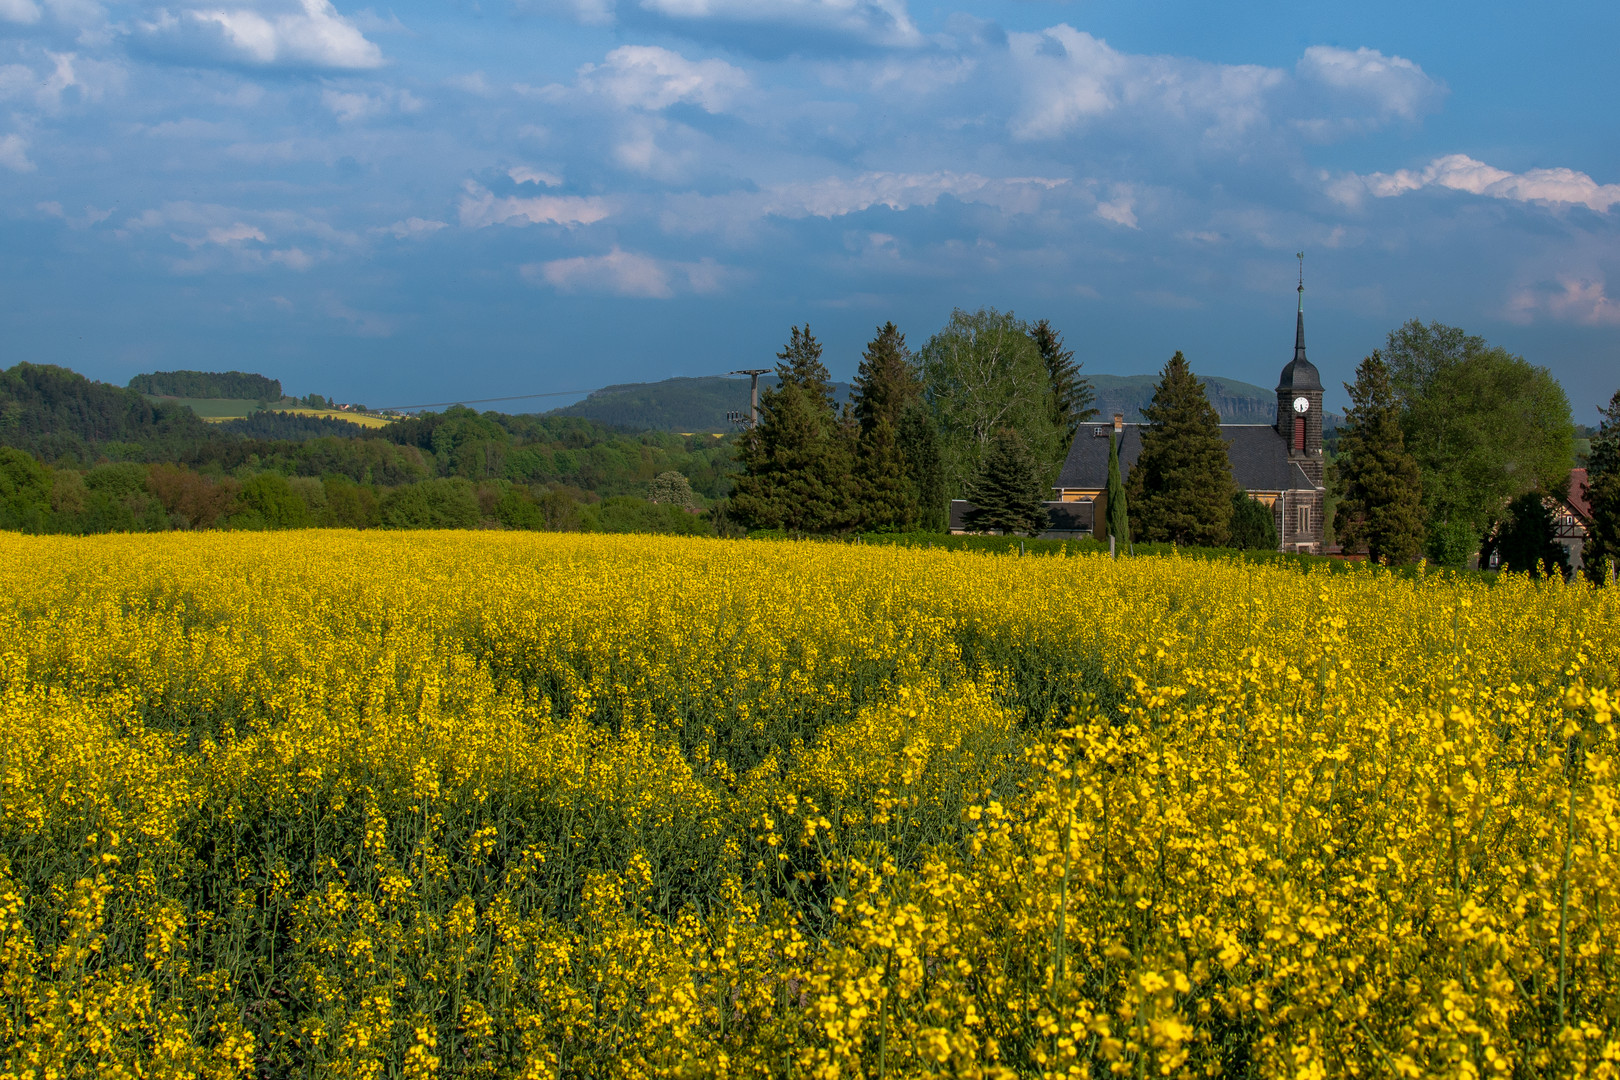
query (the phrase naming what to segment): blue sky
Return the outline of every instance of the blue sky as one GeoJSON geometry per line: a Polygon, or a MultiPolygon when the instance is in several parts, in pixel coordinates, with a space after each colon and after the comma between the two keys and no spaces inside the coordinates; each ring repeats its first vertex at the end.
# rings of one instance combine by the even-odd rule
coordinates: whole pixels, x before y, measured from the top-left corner
{"type": "Polygon", "coordinates": [[[1200,371],[1270,384],[1291,353],[1296,250],[1305,250],[1310,353],[1333,387],[1397,324],[1414,317],[1462,326],[1554,370],[1584,423],[1620,383],[1620,66],[1620,5],[1366,4],[853,0],[483,0],[362,6],[352,0],[0,0],[0,359],[59,363],[119,384],[141,370],[231,367],[279,376],[289,389],[385,405],[588,387],[766,365],[793,323],[810,322],[837,377],[849,377],[875,324],[893,318],[917,347],[958,307],[991,305],[1055,322],[1090,371],[1151,373],[1178,347],[1200,371]]]}

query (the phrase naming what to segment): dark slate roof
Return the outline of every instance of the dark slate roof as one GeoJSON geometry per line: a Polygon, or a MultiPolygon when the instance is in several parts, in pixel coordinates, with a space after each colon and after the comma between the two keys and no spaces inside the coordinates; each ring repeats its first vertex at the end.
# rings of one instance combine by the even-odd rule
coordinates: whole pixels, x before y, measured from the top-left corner
{"type": "MultiPolygon", "coordinates": [[[[1314,490],[1315,486],[1297,465],[1289,460],[1286,439],[1270,425],[1222,425],[1220,430],[1227,444],[1234,480],[1242,488],[1251,491],[1314,490]]],[[[1083,424],[1077,433],[1056,485],[1060,488],[1101,489],[1106,487],[1110,424],[1083,424]]],[[[1125,424],[1123,430],[1120,454],[1122,480],[1128,477],[1129,471],[1141,452],[1140,424],[1125,424]]]]}

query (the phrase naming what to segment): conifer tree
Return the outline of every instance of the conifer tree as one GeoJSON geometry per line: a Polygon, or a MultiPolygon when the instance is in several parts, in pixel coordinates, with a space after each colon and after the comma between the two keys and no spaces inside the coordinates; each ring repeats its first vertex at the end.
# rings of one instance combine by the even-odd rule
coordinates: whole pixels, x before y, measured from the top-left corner
{"type": "Polygon", "coordinates": [[[921,400],[910,403],[901,414],[899,432],[899,445],[915,515],[912,527],[925,532],[944,532],[948,528],[949,516],[945,474],[937,429],[932,416],[921,400]]]}
{"type": "Polygon", "coordinates": [[[968,526],[976,531],[998,530],[1004,533],[1024,533],[1033,536],[1046,529],[1049,520],[1043,503],[1046,492],[1043,472],[1016,431],[1004,427],[994,434],[979,473],[969,485],[966,494],[975,507],[967,519],[968,526]]]}
{"type": "Polygon", "coordinates": [[[887,322],[867,346],[855,381],[852,412],[858,424],[856,479],[859,487],[859,515],[861,528],[902,530],[912,527],[917,517],[917,505],[900,442],[901,418],[907,406],[921,398],[921,385],[910,365],[904,337],[892,322],[887,322]]]}
{"type": "Polygon", "coordinates": [[[1119,457],[1119,438],[1117,433],[1110,431],[1110,448],[1105,496],[1106,522],[1106,534],[1115,538],[1117,547],[1122,547],[1129,553],[1131,542],[1127,497],[1121,477],[1119,457]]]}
{"type": "Polygon", "coordinates": [[[761,394],[761,420],[741,441],[739,456],[744,471],[736,478],[730,511],[750,528],[777,528],[814,532],[838,531],[855,524],[851,425],[842,424],[834,411],[831,379],[821,359],[821,346],[806,327],[793,327],[790,342],[777,356],[778,385],[761,394]]]}
{"type": "Polygon", "coordinates": [[[1620,391],[1616,391],[1607,408],[1598,409],[1602,419],[1597,436],[1593,439],[1588,459],[1586,495],[1591,514],[1591,525],[1582,552],[1583,569],[1587,577],[1598,585],[1612,582],[1611,574],[1620,569],[1620,391]]]}
{"type": "Polygon", "coordinates": [[[1098,411],[1094,406],[1095,394],[1092,384],[1080,375],[1081,365],[1074,360],[1073,350],[1064,350],[1062,335],[1053,329],[1047,319],[1041,319],[1031,328],[1030,333],[1037,346],[1048,373],[1051,399],[1051,414],[1053,422],[1065,431],[1067,440],[1071,442],[1080,424],[1097,417],[1098,411]]]}
{"type": "Polygon", "coordinates": [[[1336,466],[1342,490],[1334,515],[1334,530],[1345,552],[1365,550],[1371,560],[1399,564],[1415,561],[1424,550],[1425,532],[1420,469],[1414,456],[1407,451],[1400,423],[1401,409],[1386,365],[1376,350],[1358,366],[1355,384],[1344,384],[1352,402],[1340,430],[1336,466]]]}
{"type": "Polygon", "coordinates": [[[1207,398],[1204,386],[1193,374],[1179,350],[1164,367],[1151,404],[1143,411],[1148,422],[1141,429],[1142,449],[1126,483],[1132,534],[1145,541],[1207,546],[1222,546],[1228,539],[1233,483],[1226,445],[1220,431],[1219,416],[1207,398]]]}

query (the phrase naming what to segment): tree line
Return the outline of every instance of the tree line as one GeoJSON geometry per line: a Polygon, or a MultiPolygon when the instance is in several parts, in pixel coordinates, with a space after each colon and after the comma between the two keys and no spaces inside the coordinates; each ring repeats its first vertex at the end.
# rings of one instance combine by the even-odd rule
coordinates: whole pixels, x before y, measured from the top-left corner
{"type": "MultiPolygon", "coordinates": [[[[986,308],[971,312],[960,309],[914,354],[893,322],[880,326],[863,352],[848,405],[838,409],[822,347],[808,325],[791,327],[788,343],[776,355],[777,385],[761,394],[760,420],[739,441],[737,474],[726,511],[745,527],[822,533],[944,531],[951,498],[987,494],[1010,484],[1026,502],[1046,497],[1078,425],[1095,416],[1094,393],[1073,353],[1047,319],[1028,324],[1009,312],[986,308]]],[[[997,527],[991,519],[1003,509],[993,496],[982,526],[997,527]]]]}
{"type": "Polygon", "coordinates": [[[129,381],[128,388],[141,394],[200,399],[229,399],[274,402],[283,398],[281,382],[261,375],[236,371],[222,372],[179,371],[138,374],[129,381]]]}
{"type": "MultiPolygon", "coordinates": [[[[1385,347],[1364,358],[1347,388],[1352,404],[1340,429],[1332,473],[1338,500],[1333,523],[1343,549],[1395,564],[1425,558],[1438,565],[1463,566],[1477,553],[1483,566],[1497,556],[1501,568],[1544,575],[1569,573],[1565,549],[1555,542],[1555,507],[1584,493],[1570,489],[1577,433],[1566,394],[1549,372],[1456,327],[1412,320],[1389,334],[1385,347]]],[[[1619,391],[1603,414],[1586,463],[1592,527],[1582,558],[1588,575],[1598,580],[1615,554],[1620,517],[1620,478],[1615,467],[1620,439],[1619,391]]]]}
{"type": "Polygon", "coordinates": [[[255,530],[315,527],[362,528],[479,528],[714,535],[717,527],[682,474],[671,469],[643,485],[642,494],[583,499],[567,488],[536,488],[498,479],[475,481],[459,476],[430,476],[389,486],[358,482],[340,473],[312,476],[253,470],[239,475],[203,473],[175,463],[103,462],[83,471],[70,467],[54,468],[15,448],[0,446],[0,528],[33,533],[73,534],[211,529],[255,530]]]}

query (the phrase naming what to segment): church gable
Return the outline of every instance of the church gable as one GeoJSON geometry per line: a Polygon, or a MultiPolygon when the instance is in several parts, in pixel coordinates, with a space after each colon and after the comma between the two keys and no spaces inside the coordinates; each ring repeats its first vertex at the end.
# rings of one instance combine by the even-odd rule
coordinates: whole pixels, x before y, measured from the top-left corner
{"type": "MultiPolygon", "coordinates": [[[[1322,446],[1323,387],[1318,369],[1306,358],[1303,311],[1303,282],[1301,278],[1293,358],[1281,371],[1277,388],[1277,413],[1274,425],[1220,425],[1234,482],[1244,491],[1273,509],[1284,550],[1322,551],[1325,465],[1322,446]]],[[[1142,451],[1141,424],[1125,424],[1118,413],[1111,424],[1086,423],[1078,429],[1055,485],[1058,501],[1091,504],[1098,519],[1106,512],[1094,506],[1106,489],[1111,433],[1118,435],[1121,478],[1126,479],[1142,451]]]]}

